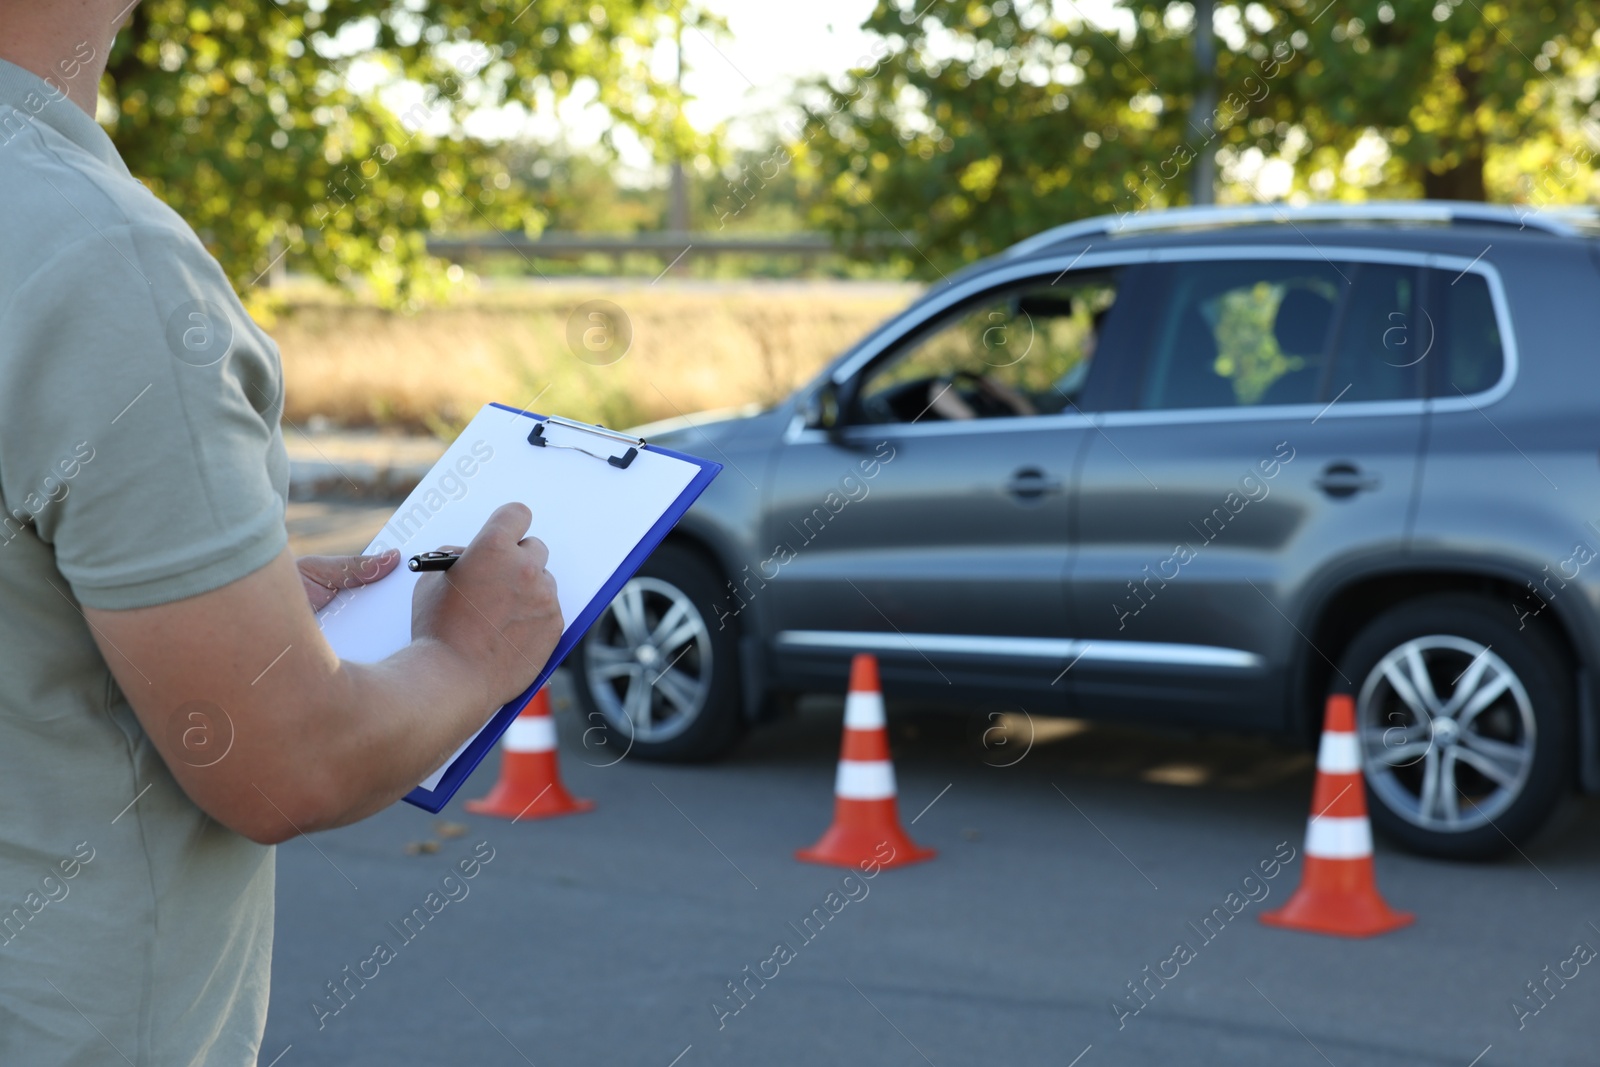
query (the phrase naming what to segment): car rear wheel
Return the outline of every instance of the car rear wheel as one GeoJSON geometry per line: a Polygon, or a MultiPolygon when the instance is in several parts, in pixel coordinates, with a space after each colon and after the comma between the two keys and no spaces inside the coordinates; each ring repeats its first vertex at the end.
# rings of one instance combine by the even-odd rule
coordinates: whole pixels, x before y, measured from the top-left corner
{"type": "Polygon", "coordinates": [[[1357,728],[1363,758],[1371,818],[1376,827],[1416,852],[1453,859],[1488,859],[1523,843],[1541,828],[1568,790],[1570,740],[1575,704],[1571,674],[1554,642],[1542,628],[1514,629],[1484,598],[1443,594],[1399,605],[1372,622],[1349,647],[1339,668],[1355,689],[1357,728]]]}
{"type": "Polygon", "coordinates": [[[648,760],[691,761],[720,757],[742,734],[737,634],[733,625],[718,625],[721,586],[717,574],[697,553],[677,545],[663,545],[617,595],[586,636],[574,659],[576,696],[588,724],[584,745],[592,752],[606,754],[609,763],[625,754],[648,760]]]}

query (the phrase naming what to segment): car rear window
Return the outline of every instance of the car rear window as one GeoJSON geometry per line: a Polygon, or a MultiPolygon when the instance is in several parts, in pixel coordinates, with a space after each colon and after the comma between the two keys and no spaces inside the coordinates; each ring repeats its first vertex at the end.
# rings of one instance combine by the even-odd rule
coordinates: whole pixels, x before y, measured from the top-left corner
{"type": "Polygon", "coordinates": [[[1420,312],[1420,274],[1416,267],[1318,259],[1185,261],[1164,267],[1147,358],[1139,391],[1139,406],[1145,410],[1415,399],[1423,394],[1421,363],[1427,346],[1425,318],[1420,312]]]}
{"type": "Polygon", "coordinates": [[[1434,291],[1440,295],[1432,302],[1439,308],[1439,331],[1445,358],[1441,362],[1444,380],[1436,388],[1440,396],[1469,395],[1489,389],[1499,381],[1504,371],[1504,355],[1499,323],[1486,277],[1475,273],[1452,274],[1446,271],[1435,271],[1434,291]]]}
{"type": "Polygon", "coordinates": [[[1156,266],[1137,300],[1150,324],[1142,342],[1136,407],[1150,410],[1401,401],[1423,397],[1473,395],[1494,387],[1505,371],[1504,340],[1488,280],[1482,273],[1321,258],[1181,261],[1156,266]]]}
{"type": "Polygon", "coordinates": [[[1178,262],[1167,268],[1162,304],[1140,390],[1140,407],[1149,410],[1307,403],[1317,399],[1342,278],[1330,262],[1272,261],[1178,262]]]}
{"type": "Polygon", "coordinates": [[[1352,402],[1414,399],[1422,396],[1421,369],[1429,341],[1425,315],[1420,315],[1419,272],[1415,267],[1387,264],[1343,264],[1342,268],[1352,281],[1338,333],[1326,396],[1318,399],[1352,402]]]}

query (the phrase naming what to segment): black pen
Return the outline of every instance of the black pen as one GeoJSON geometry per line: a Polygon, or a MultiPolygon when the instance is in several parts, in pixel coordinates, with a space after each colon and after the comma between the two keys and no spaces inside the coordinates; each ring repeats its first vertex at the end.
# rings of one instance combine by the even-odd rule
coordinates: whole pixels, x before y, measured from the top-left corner
{"type": "Polygon", "coordinates": [[[408,563],[409,569],[414,572],[433,571],[444,571],[452,567],[460,557],[460,553],[452,552],[431,551],[411,557],[408,563]]]}

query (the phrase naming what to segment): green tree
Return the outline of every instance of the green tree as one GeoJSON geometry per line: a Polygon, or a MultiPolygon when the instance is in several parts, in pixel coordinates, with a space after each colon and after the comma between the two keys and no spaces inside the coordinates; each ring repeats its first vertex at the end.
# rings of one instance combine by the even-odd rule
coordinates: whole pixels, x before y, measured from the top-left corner
{"type": "Polygon", "coordinates": [[[819,183],[813,217],[851,238],[893,227],[914,247],[901,253],[911,270],[942,272],[1054,223],[1109,209],[1117,199],[1131,196],[1123,181],[1176,147],[1180,131],[1157,110],[1165,98],[1144,90],[1144,71],[1175,94],[1190,90],[1184,35],[1152,26],[1134,62],[1114,35],[1056,20],[1044,0],[1021,0],[1021,11],[1002,0],[992,4],[935,3],[917,20],[908,22],[909,7],[883,0],[864,25],[880,38],[871,63],[824,87],[816,87],[795,151],[819,183]]]}
{"type": "Polygon", "coordinates": [[[702,16],[669,0],[493,0],[462,4],[436,0],[144,0],[115,42],[103,88],[111,136],[134,174],[195,227],[239,289],[246,292],[280,256],[334,281],[365,280],[382,299],[398,303],[439,283],[424,249],[427,234],[449,227],[537,232],[543,221],[536,199],[508,174],[500,153],[470,132],[468,116],[508,102],[563,98],[585,83],[594,86],[598,102],[652,145],[676,145],[689,137],[672,86],[652,79],[647,61],[657,41],[670,37],[680,19],[704,25],[702,16]],[[396,104],[408,86],[413,100],[396,104]]]}
{"type": "Polygon", "coordinates": [[[1041,0],[940,0],[915,8],[906,0],[882,0],[863,26],[879,39],[870,61],[840,79],[811,87],[805,124],[792,140],[807,177],[817,183],[812,219],[847,237],[894,228],[910,241],[905,264],[922,274],[941,273],[1051,225],[1092,214],[1130,211],[1187,202],[1190,171],[1200,152],[1214,151],[1234,180],[1224,199],[1255,199],[1256,191],[1237,164],[1252,153],[1293,163],[1295,188],[1324,196],[1386,195],[1514,199],[1540,204],[1581,199],[1593,183],[1597,105],[1597,8],[1539,0],[1294,0],[1286,4],[1218,3],[1217,109],[1197,123],[1188,112],[1202,84],[1193,64],[1193,7],[1177,0],[1121,0],[1110,28],[1055,16],[1079,10],[1041,0]],[[1378,148],[1367,171],[1352,171],[1346,156],[1363,141],[1378,148]]]}
{"type": "Polygon", "coordinates": [[[1268,39],[1286,40],[1305,53],[1266,112],[1279,124],[1303,125],[1305,148],[1290,148],[1302,186],[1320,175],[1324,191],[1352,184],[1339,174],[1344,157],[1363,136],[1380,138],[1388,154],[1366,186],[1387,194],[1447,199],[1543,202],[1583,200],[1593,171],[1590,161],[1600,148],[1600,104],[1596,104],[1597,66],[1600,62],[1600,9],[1593,4],[1550,0],[1343,0],[1329,9],[1316,2],[1278,12],[1270,29],[1246,25],[1248,51],[1270,47],[1268,39]]]}

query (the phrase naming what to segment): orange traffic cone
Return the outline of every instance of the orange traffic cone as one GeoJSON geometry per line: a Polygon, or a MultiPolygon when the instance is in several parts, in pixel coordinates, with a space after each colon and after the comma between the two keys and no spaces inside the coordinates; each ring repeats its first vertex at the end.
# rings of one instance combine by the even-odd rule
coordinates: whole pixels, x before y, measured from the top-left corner
{"type": "Polygon", "coordinates": [[[592,801],[573,798],[562,784],[558,770],[556,734],[546,690],[540,689],[512,722],[502,740],[502,759],[498,781],[487,797],[466,802],[469,812],[513,819],[550,817],[587,811],[595,807],[592,801]]]}
{"type": "Polygon", "coordinates": [[[1324,730],[1319,748],[1312,808],[1305,843],[1305,864],[1301,885],[1283,908],[1261,915],[1261,921],[1271,925],[1338,936],[1365,937],[1388,932],[1413,922],[1414,914],[1391,910],[1376,888],[1372,854],[1372,837],[1367,812],[1352,697],[1336,693],[1327,699],[1324,730]]]}
{"type": "Polygon", "coordinates": [[[935,851],[918,847],[899,825],[894,772],[890,756],[876,659],[870,654],[857,654],[852,662],[849,691],[846,701],[842,749],[836,777],[834,822],[814,847],[798,851],[796,857],[807,862],[850,867],[872,862],[886,869],[933,858],[935,851]]]}

